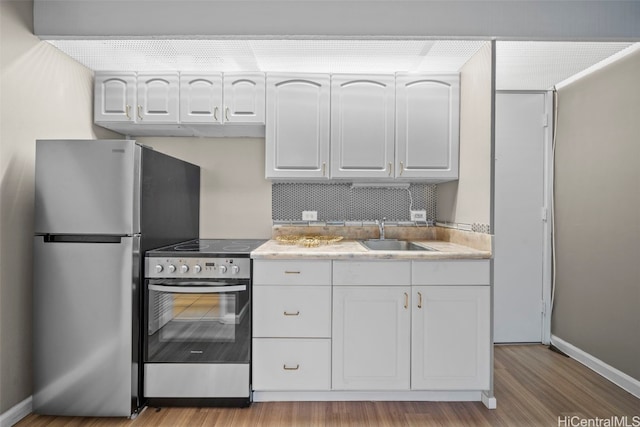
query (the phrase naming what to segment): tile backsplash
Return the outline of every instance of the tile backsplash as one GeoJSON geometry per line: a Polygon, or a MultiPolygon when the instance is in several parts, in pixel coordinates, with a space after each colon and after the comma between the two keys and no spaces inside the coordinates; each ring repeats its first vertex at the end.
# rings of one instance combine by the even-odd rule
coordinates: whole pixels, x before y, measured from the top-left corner
{"type": "Polygon", "coordinates": [[[302,221],[302,211],[317,211],[318,221],[370,221],[386,217],[388,221],[410,221],[410,209],[417,210],[426,210],[427,219],[435,221],[436,213],[436,184],[428,184],[412,183],[406,188],[401,188],[390,186],[357,187],[349,183],[273,183],[272,188],[272,220],[277,221],[302,221]]]}

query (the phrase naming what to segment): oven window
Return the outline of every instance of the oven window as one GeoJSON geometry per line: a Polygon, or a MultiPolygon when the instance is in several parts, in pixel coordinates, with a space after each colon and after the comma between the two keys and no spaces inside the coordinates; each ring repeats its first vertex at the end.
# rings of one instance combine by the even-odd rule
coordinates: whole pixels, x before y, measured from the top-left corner
{"type": "Polygon", "coordinates": [[[167,292],[149,289],[148,297],[147,362],[211,362],[232,363],[249,362],[250,318],[249,293],[248,288],[244,291],[208,293],[181,293],[174,290],[167,292]]]}

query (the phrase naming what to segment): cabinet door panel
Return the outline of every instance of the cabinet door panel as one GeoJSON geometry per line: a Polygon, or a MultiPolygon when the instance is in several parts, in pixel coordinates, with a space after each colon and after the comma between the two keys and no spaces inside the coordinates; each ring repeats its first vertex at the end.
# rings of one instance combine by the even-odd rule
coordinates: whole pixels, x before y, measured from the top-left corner
{"type": "Polygon", "coordinates": [[[395,80],[393,76],[355,76],[337,75],[332,78],[331,121],[331,177],[371,178],[391,176],[394,159],[394,134],[395,80]]]}
{"type": "Polygon", "coordinates": [[[139,73],[137,81],[137,91],[138,97],[137,118],[139,123],[178,123],[179,99],[179,79],[177,73],[156,74],[146,73],[139,73]]]}
{"type": "Polygon", "coordinates": [[[97,122],[115,122],[119,121],[130,122],[134,122],[134,114],[136,94],[135,90],[136,86],[136,76],[135,72],[123,72],[119,73],[96,73],[95,80],[94,109],[94,120],[97,122]]]}
{"type": "Polygon", "coordinates": [[[224,73],[224,121],[230,123],[264,123],[265,119],[265,78],[263,73],[243,73],[239,74],[231,73],[224,73]]]}
{"type": "Polygon", "coordinates": [[[266,178],[288,177],[311,178],[329,178],[326,168],[329,152],[329,119],[330,77],[326,75],[270,75],[267,79],[267,114],[266,155],[266,178]]]}
{"type": "Polygon", "coordinates": [[[183,123],[222,123],[222,73],[208,73],[204,74],[196,73],[181,73],[180,78],[180,121],[183,123]]]}
{"type": "Polygon", "coordinates": [[[420,286],[414,288],[412,316],[412,389],[419,390],[485,390],[489,388],[490,366],[490,286],[420,286]]]}
{"type": "Polygon", "coordinates": [[[410,332],[410,287],[339,287],[334,289],[332,365],[333,388],[339,390],[407,390],[409,386],[410,332]]]}
{"type": "Polygon", "coordinates": [[[459,124],[459,75],[430,75],[420,76],[399,74],[397,78],[396,133],[397,160],[396,177],[416,178],[453,179],[457,178],[458,168],[459,124]]]}

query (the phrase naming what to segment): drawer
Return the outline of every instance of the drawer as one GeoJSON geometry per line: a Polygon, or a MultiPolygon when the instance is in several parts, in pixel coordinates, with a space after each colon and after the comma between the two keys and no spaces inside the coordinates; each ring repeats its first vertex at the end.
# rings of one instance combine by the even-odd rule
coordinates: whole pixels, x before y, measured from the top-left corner
{"type": "Polygon", "coordinates": [[[253,285],[331,285],[331,260],[296,261],[290,260],[254,260],[253,267],[253,285]]]}
{"type": "Polygon", "coordinates": [[[331,348],[329,339],[269,339],[255,338],[253,342],[253,389],[257,391],[310,390],[320,391],[330,390],[331,372],[331,348]]]}
{"type": "Polygon", "coordinates": [[[490,260],[449,260],[447,261],[413,261],[412,270],[412,285],[490,285],[490,260]]]}
{"type": "Polygon", "coordinates": [[[253,289],[253,337],[294,337],[331,338],[331,294],[332,288],[328,286],[258,286],[253,289]]]}
{"type": "Polygon", "coordinates": [[[411,261],[335,261],[333,267],[333,284],[336,286],[356,286],[360,285],[367,286],[405,286],[410,285],[411,269],[411,261]]]}

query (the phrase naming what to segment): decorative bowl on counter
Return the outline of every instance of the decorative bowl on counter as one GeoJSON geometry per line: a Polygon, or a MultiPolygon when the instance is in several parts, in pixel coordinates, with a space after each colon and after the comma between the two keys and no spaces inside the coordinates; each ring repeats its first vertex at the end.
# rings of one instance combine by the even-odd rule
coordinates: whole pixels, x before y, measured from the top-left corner
{"type": "Polygon", "coordinates": [[[317,247],[321,245],[327,245],[341,241],[343,238],[342,236],[322,235],[315,235],[311,236],[307,235],[285,235],[281,236],[277,236],[276,239],[279,242],[283,244],[295,245],[299,245],[305,247],[317,247]]]}

